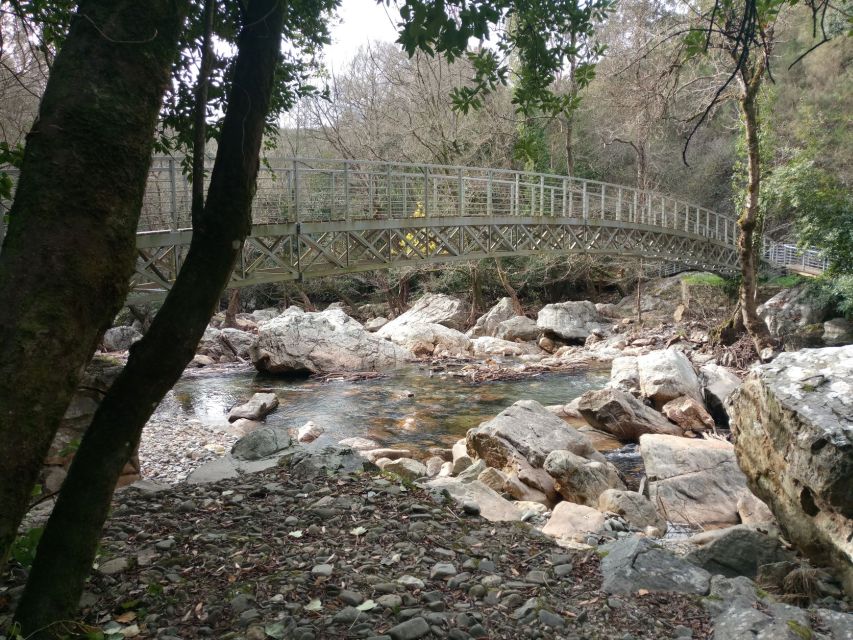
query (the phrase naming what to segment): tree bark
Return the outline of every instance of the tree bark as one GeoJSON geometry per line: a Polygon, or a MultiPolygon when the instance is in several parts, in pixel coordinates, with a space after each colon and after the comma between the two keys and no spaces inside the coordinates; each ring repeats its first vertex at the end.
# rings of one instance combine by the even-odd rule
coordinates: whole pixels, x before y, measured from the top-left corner
{"type": "Polygon", "coordinates": [[[742,275],[739,300],[745,326],[755,346],[757,354],[763,359],[771,356],[775,344],[766,325],[757,313],[757,259],[755,247],[755,234],[759,221],[759,195],[761,175],[760,168],[759,127],[757,97],[760,84],[760,76],[753,76],[752,82],[741,82],[742,92],[739,105],[744,124],[747,147],[747,191],[742,211],[737,221],[740,232],[737,243],[742,275]]]}
{"type": "Polygon", "coordinates": [[[142,428],[166,392],[171,388],[193,356],[198,342],[210,320],[210,311],[224,289],[251,225],[251,206],[259,165],[259,153],[279,52],[285,8],[280,0],[251,0],[238,42],[238,52],[224,123],[203,216],[197,221],[187,258],[169,294],[146,335],[132,347],[127,365],[106,395],[82,441],[40,543],[30,576],[15,617],[26,633],[34,633],[33,638],[54,638],[53,633],[38,631],[74,616],[86,576],[90,570],[117,478],[140,439],[142,428]]]}
{"type": "Polygon", "coordinates": [[[0,506],[0,566],[4,565],[42,463],[83,370],[93,354],[99,335],[107,328],[124,301],[136,258],[135,234],[148,173],[158,112],[177,52],[178,34],[186,8],[186,0],[89,0],[81,3],[65,42],[57,56],[40,105],[39,115],[28,136],[20,177],[0,260],[0,506]]]}
{"type": "Polygon", "coordinates": [[[512,286],[506,274],[503,270],[500,263],[500,258],[495,258],[495,263],[496,271],[502,286],[507,294],[510,298],[513,306],[514,312],[518,315],[524,315],[523,307],[519,299],[516,291],[512,286]]]}
{"type": "Polygon", "coordinates": [[[193,129],[192,186],[192,203],[191,208],[193,220],[203,215],[204,203],[204,187],[205,155],[207,135],[207,107],[210,78],[213,62],[212,38],[214,11],[214,0],[205,0],[203,14],[203,34],[201,48],[201,57],[199,73],[196,86],[193,129]]]}

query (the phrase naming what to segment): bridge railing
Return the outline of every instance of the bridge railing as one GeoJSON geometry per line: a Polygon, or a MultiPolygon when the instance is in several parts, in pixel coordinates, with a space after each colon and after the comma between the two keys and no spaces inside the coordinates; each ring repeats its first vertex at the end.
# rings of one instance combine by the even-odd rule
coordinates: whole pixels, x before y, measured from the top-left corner
{"type": "Polygon", "coordinates": [[[793,244],[776,242],[765,240],[764,245],[764,259],[775,266],[784,267],[788,269],[805,273],[818,274],[828,269],[828,261],[818,250],[810,249],[802,249],[793,244]]]}
{"type": "MultiPolygon", "coordinates": [[[[381,219],[494,216],[567,218],[640,224],[693,233],[730,245],[736,237],[735,221],[732,217],[661,194],[603,182],[550,174],[470,167],[373,161],[273,158],[260,171],[253,213],[253,223],[336,222],[381,219]]],[[[158,231],[190,227],[190,185],[181,173],[179,161],[169,158],[154,158],[139,227],[140,231],[158,231]]]]}

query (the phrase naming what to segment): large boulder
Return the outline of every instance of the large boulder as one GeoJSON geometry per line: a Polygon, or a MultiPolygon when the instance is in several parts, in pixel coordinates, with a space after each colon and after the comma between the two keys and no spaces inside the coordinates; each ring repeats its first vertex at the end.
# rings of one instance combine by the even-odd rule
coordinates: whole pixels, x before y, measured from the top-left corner
{"type": "Polygon", "coordinates": [[[605,530],[605,515],[593,508],[569,502],[560,502],[554,509],[549,520],[543,528],[542,532],[555,538],[559,541],[583,541],[588,534],[599,534],[605,530]]]}
{"type": "Polygon", "coordinates": [[[105,333],[102,340],[103,348],[105,352],[118,352],[127,351],[131,345],[143,337],[141,333],[136,328],[129,326],[119,326],[108,329],[105,333]]]}
{"type": "Polygon", "coordinates": [[[498,522],[503,521],[519,521],[524,513],[512,502],[504,498],[498,493],[478,480],[471,482],[464,483],[455,478],[439,477],[429,481],[426,486],[434,490],[445,491],[454,501],[467,510],[476,505],[473,510],[478,510],[480,515],[487,520],[498,522]]]}
{"type": "Polygon", "coordinates": [[[681,351],[672,348],[652,352],[639,356],[637,361],[639,373],[640,389],[643,396],[650,399],[658,409],[671,400],[683,396],[689,396],[702,403],[702,393],[698,378],[691,363],[681,351]]]}
{"type": "Polygon", "coordinates": [[[834,318],[823,323],[823,331],[822,338],[825,345],[830,346],[840,346],[853,343],[853,323],[844,318],[834,318]]]}
{"type": "Polygon", "coordinates": [[[566,450],[555,450],[548,455],[544,463],[544,468],[556,481],[556,489],[564,499],[568,501],[593,507],[597,506],[600,494],[609,489],[617,489],[624,490],[625,486],[619,477],[618,471],[611,463],[589,460],[566,450]]]}
{"type": "Polygon", "coordinates": [[[538,339],[542,331],[534,320],[525,316],[515,316],[500,323],[495,331],[494,337],[510,341],[534,341],[538,339]]]}
{"type": "Polygon", "coordinates": [[[444,294],[425,294],[408,310],[390,322],[384,327],[392,331],[401,326],[409,324],[438,324],[453,329],[460,330],[464,328],[469,314],[468,304],[458,299],[444,294]]]}
{"type": "Polygon", "coordinates": [[[604,457],[595,450],[588,438],[549,411],[539,403],[531,400],[521,400],[504,410],[494,418],[468,431],[466,438],[468,451],[485,460],[488,465],[497,468],[504,467],[509,453],[514,451],[523,456],[534,468],[541,468],[550,452],[557,450],[567,450],[584,458],[604,462],[604,457]]]}
{"type": "Polygon", "coordinates": [[[228,414],[228,420],[233,423],[240,419],[257,421],[262,419],[278,407],[279,401],[275,393],[255,393],[246,403],[233,407],[228,414]]]}
{"type": "Polygon", "coordinates": [[[638,361],[636,356],[621,356],[613,359],[611,366],[611,370],[610,379],[608,383],[609,387],[631,394],[637,397],[641,396],[638,361]]]}
{"type": "Polygon", "coordinates": [[[729,402],[735,446],[740,464],[754,493],[767,503],[792,542],[817,561],[837,567],[848,594],[853,595],[853,345],[783,353],[771,363],[755,368],[729,402]]]}
{"type": "Polygon", "coordinates": [[[508,297],[504,297],[485,314],[478,318],[474,326],[468,331],[466,335],[471,338],[475,338],[487,336],[494,337],[500,323],[514,317],[516,313],[512,300],[508,297]]]}
{"type": "Polygon", "coordinates": [[[537,326],[542,330],[563,340],[584,341],[593,331],[604,332],[607,327],[606,320],[600,316],[594,304],[588,301],[571,301],[567,302],[546,305],[539,312],[537,318],[537,326]]]}
{"type": "Polygon", "coordinates": [[[682,396],[666,403],[662,408],[662,412],[669,420],[682,428],[685,432],[690,431],[699,434],[706,429],[713,429],[715,426],[713,419],[703,405],[692,397],[682,396]]]}
{"type": "Polygon", "coordinates": [[[659,514],[652,503],[643,495],[636,492],[617,489],[609,489],[600,494],[597,507],[600,511],[613,513],[622,517],[631,525],[644,532],[648,527],[654,528],[661,537],[667,530],[666,520],[659,514]]]}
{"type": "Polygon", "coordinates": [[[672,592],[705,595],[710,591],[711,581],[711,573],[662,549],[646,538],[632,537],[621,539],[601,547],[601,551],[604,556],[601,563],[601,571],[603,579],[602,590],[608,593],[625,594],[635,594],[641,589],[656,592],[672,592]]]}
{"type": "Polygon", "coordinates": [[[782,290],[758,308],[757,313],[764,321],[773,337],[782,339],[798,334],[807,326],[821,323],[826,317],[828,310],[828,305],[811,295],[808,286],[800,285],[789,289],[782,290]]]}
{"type": "Polygon", "coordinates": [[[436,323],[416,322],[411,322],[403,324],[395,324],[393,320],[377,331],[375,335],[387,340],[411,352],[416,356],[439,355],[464,355],[470,353],[472,346],[471,340],[459,331],[436,323]]]}
{"type": "Polygon", "coordinates": [[[774,532],[767,532],[745,525],[739,525],[702,534],[689,539],[697,547],[686,555],[686,559],[712,573],[729,577],[745,576],[755,580],[759,566],[775,563],[795,560],[794,554],[784,548],[774,532]]]}
{"type": "Polygon", "coordinates": [[[233,328],[225,328],[220,331],[219,338],[223,345],[231,351],[236,356],[247,361],[251,357],[250,352],[251,348],[257,339],[257,336],[248,332],[233,328]]]}
{"type": "Polygon", "coordinates": [[[339,310],[328,310],[321,312],[305,312],[292,306],[283,314],[261,325],[257,341],[250,349],[251,359],[257,369],[264,372],[280,374],[297,373],[316,373],[345,370],[356,371],[379,371],[402,366],[412,356],[401,348],[366,331],[362,325],[339,310]]]}
{"type": "Polygon", "coordinates": [[[713,419],[720,425],[725,426],[729,425],[729,416],[724,404],[731,395],[741,384],[740,378],[725,367],[712,363],[707,363],[700,368],[700,378],[703,389],[706,406],[713,419]]]}
{"type": "Polygon", "coordinates": [[[239,439],[232,448],[231,454],[234,459],[247,461],[258,460],[272,456],[289,448],[292,443],[289,433],[284,429],[273,427],[262,427],[239,439]]]}
{"type": "Polygon", "coordinates": [[[647,434],[640,437],[640,450],[649,482],[649,495],[652,502],[669,522],[691,525],[697,525],[708,528],[737,524],[739,520],[737,505],[740,498],[748,492],[746,478],[738,466],[733,444],[719,439],[686,438],[654,434],[647,434]]]}
{"type": "Polygon", "coordinates": [[[628,393],[608,387],[600,390],[588,391],[581,396],[577,406],[579,412],[590,425],[599,430],[609,433],[625,442],[637,441],[644,434],[666,434],[678,436],[683,435],[683,429],[669,421],[662,415],[653,409],[645,405],[636,398],[628,393]]]}

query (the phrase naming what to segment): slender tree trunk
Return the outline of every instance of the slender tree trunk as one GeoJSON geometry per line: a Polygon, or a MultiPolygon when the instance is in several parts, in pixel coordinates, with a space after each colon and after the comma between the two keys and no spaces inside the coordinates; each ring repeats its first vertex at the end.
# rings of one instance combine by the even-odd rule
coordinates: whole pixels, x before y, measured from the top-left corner
{"type": "Polygon", "coordinates": [[[747,191],[742,211],[738,221],[739,230],[738,247],[742,276],[739,300],[745,326],[755,346],[757,352],[762,359],[771,357],[775,342],[772,338],[766,325],[757,314],[757,258],[755,248],[755,233],[758,227],[759,219],[760,162],[759,141],[759,127],[757,98],[758,86],[745,85],[739,104],[742,118],[744,123],[747,146],[747,191]]]}
{"type": "MultiPolygon", "coordinates": [[[[84,582],[90,569],[118,476],[139,441],[142,428],[166,392],[171,388],[193,356],[198,342],[210,320],[210,309],[222,293],[251,224],[251,206],[259,164],[259,152],[277,64],[285,5],[279,0],[252,0],[248,6],[246,22],[238,41],[238,52],[228,105],[204,212],[194,229],[192,242],[185,262],[169,294],[146,335],[132,347],[126,366],[106,395],[82,441],[40,543],[23,597],[15,615],[26,634],[74,616],[84,582]]],[[[53,638],[52,633],[38,632],[32,638],[53,638]]]]}
{"type": "Polygon", "coordinates": [[[158,112],[177,51],[177,36],[187,4],[184,0],[89,0],[81,3],[64,45],[57,56],[40,105],[39,116],[28,136],[21,174],[0,259],[0,506],[0,567],[4,562],[25,511],[38,473],[59,424],[99,338],[123,304],[136,258],[135,233],[148,173],[158,112]]]}
{"type": "Polygon", "coordinates": [[[513,306],[514,312],[518,315],[524,315],[523,307],[519,299],[516,291],[512,286],[507,275],[500,265],[500,258],[495,258],[495,264],[498,277],[505,291],[510,298],[513,306]]]}
{"type": "Polygon", "coordinates": [[[192,215],[193,221],[203,214],[204,204],[204,185],[205,157],[207,134],[207,113],[209,84],[213,61],[212,38],[214,11],[214,0],[205,0],[203,17],[204,27],[201,49],[201,58],[199,74],[197,81],[195,97],[193,130],[192,189],[192,215]]]}
{"type": "Polygon", "coordinates": [[[575,166],[573,150],[573,135],[574,113],[573,111],[565,116],[564,123],[564,149],[566,165],[566,172],[568,176],[574,176],[575,172],[575,166]]]}
{"type": "Polygon", "coordinates": [[[240,288],[235,288],[230,292],[228,304],[225,313],[224,326],[227,328],[237,328],[237,320],[236,316],[239,311],[240,305],[240,288]]]}

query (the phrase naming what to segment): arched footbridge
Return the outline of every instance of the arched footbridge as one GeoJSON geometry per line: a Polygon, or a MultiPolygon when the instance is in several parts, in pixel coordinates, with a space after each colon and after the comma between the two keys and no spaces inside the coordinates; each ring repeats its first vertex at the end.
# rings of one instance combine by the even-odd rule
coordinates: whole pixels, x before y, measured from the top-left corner
{"type": "MultiPolygon", "coordinates": [[[[738,270],[735,218],[655,192],[590,180],[549,174],[484,168],[371,161],[294,158],[269,160],[259,173],[252,228],[229,285],[236,287],[388,268],[497,257],[542,254],[586,254],[638,257],[667,264],[670,271],[697,268],[725,274],[738,270]]],[[[180,269],[192,239],[189,184],[181,172],[179,159],[156,157],[152,163],[137,235],[138,258],[128,303],[164,297],[180,269]]],[[[777,265],[814,273],[825,267],[817,252],[801,252],[788,245],[766,243],[765,258],[777,265]]]]}
{"type": "MultiPolygon", "coordinates": [[[[664,195],[601,182],[550,174],[454,166],[346,160],[297,159],[272,160],[260,172],[254,205],[252,230],[231,279],[234,287],[395,267],[506,256],[579,253],[638,257],[724,273],[737,270],[735,218],[664,195]]],[[[164,294],[177,274],[190,243],[190,188],[175,159],[157,158],[153,162],[137,237],[139,256],[130,296],[137,300],[164,294]]]]}

